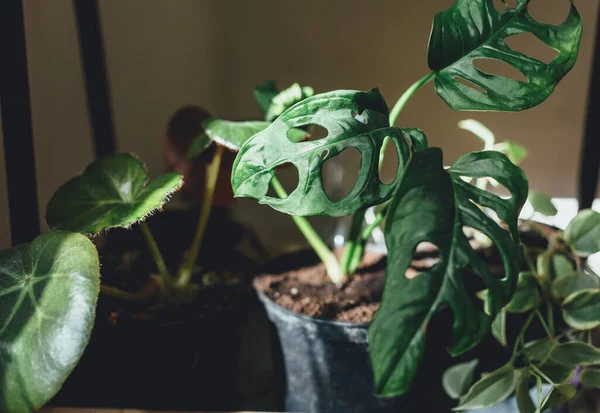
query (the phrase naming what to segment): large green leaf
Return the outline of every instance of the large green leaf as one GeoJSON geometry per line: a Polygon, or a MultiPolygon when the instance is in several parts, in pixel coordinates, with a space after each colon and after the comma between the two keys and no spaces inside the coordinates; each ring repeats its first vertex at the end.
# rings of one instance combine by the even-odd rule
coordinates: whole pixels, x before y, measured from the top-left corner
{"type": "Polygon", "coordinates": [[[410,153],[410,148],[405,139],[409,140],[413,147],[422,147],[425,143],[423,134],[416,130],[405,130],[389,127],[387,106],[377,89],[368,92],[350,91],[336,91],[308,98],[288,109],[267,128],[247,141],[238,155],[234,164],[232,176],[232,186],[237,197],[252,197],[285,213],[304,216],[313,215],[343,216],[372,205],[379,204],[389,199],[398,182],[405,163],[410,153]],[[349,193],[339,201],[331,201],[324,190],[322,178],[322,167],[325,161],[336,156],[349,146],[360,150],[361,160],[357,181],[349,193]],[[268,197],[267,192],[276,168],[285,164],[293,164],[298,170],[299,180],[297,188],[284,199],[268,197]],[[399,166],[394,181],[389,184],[383,184],[378,177],[378,161],[383,140],[389,136],[397,148],[399,166]],[[316,141],[294,142],[287,136],[288,130],[310,124],[319,125],[327,129],[329,135],[316,141]]]}
{"type": "Polygon", "coordinates": [[[458,411],[487,408],[495,405],[509,397],[515,390],[517,382],[518,374],[512,365],[506,365],[501,368],[491,373],[484,376],[472,386],[468,393],[460,400],[460,404],[452,410],[458,411]]]}
{"type": "Polygon", "coordinates": [[[523,172],[499,152],[485,151],[466,155],[458,160],[448,171],[443,168],[442,153],[438,147],[415,152],[405,169],[402,180],[390,206],[386,224],[386,242],[388,249],[387,277],[382,302],[369,331],[370,351],[378,394],[392,396],[407,391],[423,356],[427,326],[436,312],[443,307],[449,307],[454,315],[452,342],[449,349],[452,355],[458,355],[474,347],[488,332],[491,321],[510,299],[517,281],[521,252],[517,229],[517,217],[527,195],[527,182],[523,172]],[[504,278],[496,278],[489,271],[488,267],[472,248],[463,230],[465,226],[474,228],[484,233],[494,242],[502,258],[506,274],[504,278]],[[431,242],[439,248],[440,260],[435,266],[411,279],[404,276],[412,259],[412,253],[420,242],[431,242]],[[479,189],[463,181],[464,176],[475,177],[491,176],[509,189],[513,196],[507,200],[479,189]],[[488,289],[484,312],[479,311],[467,289],[465,275],[476,273],[488,289]],[[483,212],[475,203],[493,209],[510,228],[511,234],[483,212]]]}
{"type": "Polygon", "coordinates": [[[578,255],[585,257],[600,251],[600,213],[589,209],[584,209],[570,222],[565,231],[565,237],[578,255]]]}
{"type": "Polygon", "coordinates": [[[473,359],[475,360],[454,365],[445,371],[442,378],[442,385],[447,395],[454,399],[458,399],[467,393],[473,381],[473,376],[479,361],[478,359],[473,359]]]}
{"type": "Polygon", "coordinates": [[[429,44],[428,61],[430,68],[436,73],[435,89],[448,105],[456,110],[479,110],[520,111],[537,105],[545,100],[574,65],[577,57],[582,31],[582,19],[571,0],[571,10],[565,22],[557,27],[535,21],[527,11],[530,0],[518,0],[516,7],[501,12],[496,10],[492,0],[457,0],[453,6],[435,16],[429,44]],[[529,32],[558,53],[557,57],[548,64],[512,49],[505,42],[506,37],[529,32]],[[478,59],[492,59],[504,62],[520,71],[527,79],[527,83],[521,81],[483,72],[473,62],[478,59]],[[483,89],[485,93],[462,83],[456,79],[461,79],[483,89]]]}
{"type": "Polygon", "coordinates": [[[80,358],[89,339],[95,315],[95,309],[99,287],[99,262],[97,253],[91,241],[81,234],[59,231],[47,233],[36,238],[33,242],[0,252],[0,412],[25,412],[36,411],[57,392],[80,358]]]}
{"type": "Polygon", "coordinates": [[[563,318],[567,324],[576,329],[581,330],[587,330],[592,329],[600,325],[600,290],[596,289],[594,290],[583,290],[568,296],[562,304],[562,312],[563,318]]]}
{"type": "Polygon", "coordinates": [[[177,173],[167,173],[149,181],[144,165],[141,161],[129,154],[118,154],[98,159],[88,166],[82,175],[74,177],[57,190],[49,201],[46,211],[47,224],[52,228],[75,231],[87,234],[95,234],[110,227],[128,227],[137,222],[144,219],[154,211],[162,207],[172,193],[178,190],[182,184],[182,175],[177,173]]]}
{"type": "Polygon", "coordinates": [[[589,344],[581,342],[569,342],[553,347],[549,356],[551,360],[558,364],[569,366],[600,364],[600,350],[589,344]]]}

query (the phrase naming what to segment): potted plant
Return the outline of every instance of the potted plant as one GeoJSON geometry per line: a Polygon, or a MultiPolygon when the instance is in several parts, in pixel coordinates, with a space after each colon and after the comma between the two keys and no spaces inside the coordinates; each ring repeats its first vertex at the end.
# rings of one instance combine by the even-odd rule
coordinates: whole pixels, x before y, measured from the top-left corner
{"type": "Polygon", "coordinates": [[[55,394],[80,358],[88,342],[94,320],[99,284],[99,261],[97,252],[91,241],[80,234],[63,231],[51,231],[37,237],[30,243],[16,246],[0,253],[0,378],[0,412],[35,412],[55,394]]]}
{"type": "Polygon", "coordinates": [[[449,406],[436,406],[430,377],[441,377],[444,346],[453,357],[468,352],[485,338],[491,322],[511,299],[517,283],[522,252],[516,219],[527,197],[528,185],[524,173],[503,154],[496,151],[472,152],[461,157],[451,166],[445,169],[440,148],[429,148],[425,136],[419,129],[401,129],[393,126],[410,97],[429,81],[435,81],[435,90],[453,110],[521,111],[542,103],[575,63],[582,31],[581,17],[573,4],[566,21],[557,27],[537,22],[528,13],[529,0],[519,0],[516,6],[497,10],[491,0],[457,0],[453,6],[435,16],[429,44],[428,61],[431,72],[413,84],[398,100],[390,112],[377,88],[366,92],[342,90],[311,96],[284,111],[271,125],[245,142],[235,161],[231,182],[236,196],[252,197],[278,210],[292,215],[322,263],[311,270],[300,269],[311,263],[282,259],[287,263],[255,282],[281,340],[287,377],[286,408],[292,411],[410,411],[417,406],[428,411],[443,411],[449,406]],[[345,198],[333,202],[324,192],[321,174],[322,164],[351,146],[359,150],[362,158],[357,182],[345,198]],[[321,241],[303,217],[310,215],[344,216],[355,215],[340,259],[321,241]],[[545,63],[508,48],[504,39],[520,33],[530,33],[559,53],[551,63],[545,63]],[[385,275],[369,265],[360,270],[366,244],[373,229],[384,221],[388,253],[385,275]],[[464,229],[479,231],[493,242],[502,273],[494,275],[482,255],[472,247],[464,229]],[[484,72],[476,67],[477,59],[498,59],[522,71],[528,83],[484,72]],[[378,172],[388,142],[395,144],[399,166],[392,183],[383,185],[378,172]],[[288,130],[315,124],[327,129],[329,135],[317,141],[299,142],[289,139],[288,130]],[[287,195],[275,176],[276,168],[291,163],[299,172],[298,186],[287,195]],[[512,197],[505,199],[478,187],[473,181],[483,177],[491,178],[506,188],[512,197]],[[358,305],[362,323],[334,321],[358,305]],[[376,220],[364,226],[365,209],[380,204],[376,220]],[[473,300],[475,292],[487,288],[485,307],[473,300]],[[424,266],[433,249],[440,259],[433,267],[424,266]],[[408,393],[416,377],[414,392],[421,398],[393,398],[408,393]],[[269,185],[274,188],[279,197],[268,196],[269,185]],[[373,394],[390,397],[386,399],[375,398],[373,394]]]}

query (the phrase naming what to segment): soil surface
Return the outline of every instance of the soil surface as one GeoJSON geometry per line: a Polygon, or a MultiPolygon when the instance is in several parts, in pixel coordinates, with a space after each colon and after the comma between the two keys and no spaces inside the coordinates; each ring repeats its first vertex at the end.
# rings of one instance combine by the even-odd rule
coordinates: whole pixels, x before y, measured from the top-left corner
{"type": "MultiPolygon", "coordinates": [[[[299,253],[286,255],[271,263],[265,274],[255,280],[255,287],[268,296],[279,305],[289,310],[312,317],[331,320],[367,323],[372,320],[379,306],[382,297],[385,280],[386,257],[373,251],[367,252],[359,270],[341,288],[337,288],[328,278],[324,265],[317,260],[311,252],[305,251],[299,253]]],[[[423,243],[418,246],[405,277],[412,278],[425,271],[437,263],[439,254],[437,248],[431,244],[423,243]]],[[[503,276],[504,270],[501,258],[494,247],[486,247],[470,236],[470,242],[481,258],[487,263],[492,274],[499,277],[503,276]]],[[[526,224],[521,227],[523,241],[530,245],[545,247],[546,241],[526,224]]],[[[484,288],[480,283],[479,277],[471,272],[464,277],[468,289],[473,293],[484,288]]]]}

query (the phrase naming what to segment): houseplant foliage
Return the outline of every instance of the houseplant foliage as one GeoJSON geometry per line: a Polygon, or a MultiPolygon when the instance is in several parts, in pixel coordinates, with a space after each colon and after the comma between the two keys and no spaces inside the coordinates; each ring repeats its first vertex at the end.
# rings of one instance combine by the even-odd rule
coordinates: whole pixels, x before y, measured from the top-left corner
{"type": "MultiPolygon", "coordinates": [[[[389,251],[384,295],[378,312],[370,327],[370,350],[377,394],[384,396],[395,396],[407,392],[422,358],[428,322],[442,306],[449,306],[454,315],[453,336],[449,349],[452,355],[460,355],[478,344],[489,330],[491,322],[511,298],[519,279],[519,264],[522,254],[516,220],[528,194],[527,179],[504,153],[485,151],[466,154],[449,168],[444,168],[441,149],[429,147],[421,130],[394,127],[398,116],[412,95],[429,81],[435,80],[435,91],[454,110],[520,111],[537,105],[544,101],[575,63],[582,31],[581,17],[572,1],[568,18],[558,27],[534,21],[527,10],[531,0],[519,0],[514,8],[505,5],[504,11],[497,11],[492,0],[457,0],[453,6],[435,16],[430,40],[428,60],[431,71],[408,88],[389,112],[386,103],[377,89],[365,92],[341,90],[311,96],[288,108],[269,126],[246,141],[236,159],[232,176],[232,185],[236,196],[252,197],[290,215],[354,215],[341,259],[332,258],[331,252],[308,236],[308,240],[324,263],[331,280],[341,287],[362,261],[365,245],[373,229],[385,220],[386,243],[389,251]],[[350,147],[356,147],[362,155],[357,183],[346,197],[336,202],[331,201],[323,190],[322,169],[323,162],[350,147]],[[490,239],[501,255],[505,272],[503,279],[494,279],[469,245],[462,231],[469,228],[478,230],[490,239]],[[530,33],[559,53],[551,63],[545,63],[509,48],[504,39],[523,33],[530,33]],[[404,275],[414,250],[422,242],[434,243],[440,251],[441,263],[409,280],[404,275]],[[289,194],[278,190],[278,197],[267,196],[268,185],[279,188],[274,169],[291,163],[299,172],[299,185],[289,194]],[[494,59],[509,64],[523,73],[527,83],[482,71],[476,67],[477,59],[494,59]],[[488,290],[484,311],[478,311],[464,285],[464,274],[467,270],[475,272],[488,290]],[[399,169],[392,183],[383,185],[378,174],[389,141],[396,145],[399,169]],[[317,141],[291,142],[287,130],[316,124],[327,129],[327,136],[317,141]],[[499,183],[509,190],[511,198],[504,199],[476,185],[481,178],[499,183]],[[364,226],[365,209],[374,205],[382,205],[374,223],[364,226]],[[490,210],[502,223],[492,218],[490,210]]],[[[305,227],[302,233],[311,235],[305,227]]]]}
{"type": "MultiPolygon", "coordinates": [[[[591,342],[591,330],[600,325],[600,278],[586,265],[586,257],[600,251],[600,213],[590,210],[583,210],[570,222],[565,231],[554,231],[545,226],[529,223],[549,242],[546,249],[529,249],[526,258],[528,270],[520,272],[516,291],[510,302],[497,315],[492,326],[493,334],[501,344],[513,352],[506,364],[497,370],[489,372],[472,384],[475,362],[468,362],[451,368],[444,379],[446,390],[455,398],[461,401],[455,410],[466,410],[491,407],[503,401],[511,394],[515,394],[520,413],[542,412],[548,409],[565,403],[575,395],[577,384],[599,389],[598,370],[600,363],[600,350],[591,342]],[[519,332],[513,342],[507,342],[507,318],[511,315],[521,314],[519,332]],[[530,331],[537,322],[544,334],[540,337],[532,335],[530,331]],[[542,392],[542,384],[550,387],[549,391],[542,392]],[[533,400],[530,393],[531,387],[535,388],[533,400]]],[[[483,291],[481,296],[486,302],[489,298],[489,291],[483,291]]]]}
{"type": "Polygon", "coordinates": [[[0,410],[8,412],[23,412],[36,411],[55,394],[80,358],[88,342],[93,324],[99,285],[99,262],[96,250],[91,241],[82,235],[70,232],[54,231],[39,236],[31,242],[0,252],[0,410]]]}

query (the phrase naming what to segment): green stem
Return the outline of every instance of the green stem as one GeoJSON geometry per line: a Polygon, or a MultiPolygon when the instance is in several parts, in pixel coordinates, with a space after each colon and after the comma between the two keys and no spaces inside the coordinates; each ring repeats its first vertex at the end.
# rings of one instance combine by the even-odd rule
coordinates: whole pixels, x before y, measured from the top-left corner
{"type": "Polygon", "coordinates": [[[511,362],[515,362],[513,361],[516,360],[517,356],[518,345],[524,340],[524,336],[527,330],[535,317],[536,313],[535,311],[532,311],[529,315],[524,324],[518,336],[515,341],[515,343],[513,347],[513,353],[511,358],[511,362]]]}
{"type": "Polygon", "coordinates": [[[150,251],[161,275],[165,281],[169,281],[172,278],[167,268],[161,253],[155,240],[151,233],[149,228],[146,222],[141,222],[140,225],[141,230],[150,251]]]}
{"type": "Polygon", "coordinates": [[[554,335],[555,331],[554,324],[554,319],[552,303],[548,300],[546,303],[547,308],[548,320],[549,328],[552,335],[554,335]]]}
{"type": "Polygon", "coordinates": [[[196,262],[202,242],[205,231],[212,209],[213,199],[222,158],[223,150],[223,146],[217,145],[216,151],[212,160],[208,166],[205,184],[205,191],[202,203],[200,215],[195,235],[192,244],[183,264],[180,268],[177,278],[177,285],[182,286],[187,285],[191,279],[193,268],[196,262]]]}
{"type": "Polygon", "coordinates": [[[546,375],[537,367],[534,364],[530,364],[530,367],[542,378],[547,381],[547,383],[551,384],[555,383],[546,375]]]}
{"type": "MultiPolygon", "coordinates": [[[[327,273],[331,280],[338,286],[342,285],[346,278],[337,259],[334,254],[327,246],[312,227],[306,218],[292,215],[291,217],[294,221],[310,245],[326,267],[327,273]]],[[[280,198],[285,198],[289,195],[287,193],[277,178],[273,176],[271,183],[275,191],[280,198]]]]}
{"type": "Polygon", "coordinates": [[[548,336],[548,338],[552,341],[554,341],[554,338],[550,328],[544,319],[538,308],[535,312],[539,320],[548,336]]]}
{"type": "Polygon", "coordinates": [[[341,260],[341,271],[346,276],[352,273],[351,268],[357,248],[357,246],[360,242],[359,236],[360,237],[366,211],[367,210],[363,209],[356,212],[352,218],[352,224],[348,236],[347,236],[343,254],[341,260]]]}

